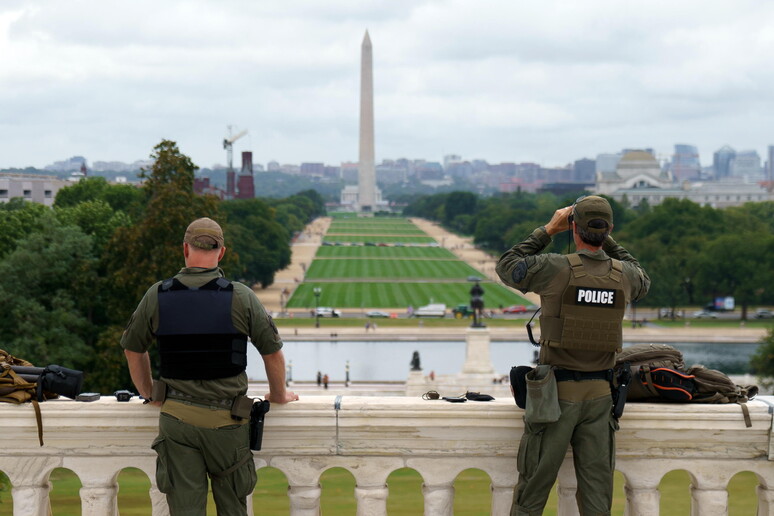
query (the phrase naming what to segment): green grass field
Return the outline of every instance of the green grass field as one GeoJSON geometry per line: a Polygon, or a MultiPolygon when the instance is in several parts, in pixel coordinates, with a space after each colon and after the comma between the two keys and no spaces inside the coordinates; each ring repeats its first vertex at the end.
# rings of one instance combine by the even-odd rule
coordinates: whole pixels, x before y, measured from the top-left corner
{"type": "MultiPolygon", "coordinates": [[[[479,470],[464,470],[455,481],[454,516],[484,516],[490,513],[491,500],[490,481],[487,475],[479,470]]],[[[387,503],[387,514],[405,516],[423,515],[422,478],[418,472],[406,468],[391,472],[387,481],[389,492],[387,503]]],[[[263,468],[258,471],[258,480],[253,497],[254,513],[266,516],[284,516],[289,514],[288,485],[283,473],[273,468],[263,468]]],[[[331,468],[321,476],[322,495],[321,502],[322,514],[356,515],[356,504],[354,495],[355,481],[351,473],[341,468],[331,468]]],[[[151,508],[149,493],[150,482],[146,475],[135,468],[128,468],[119,475],[118,505],[121,516],[148,516],[151,508]]],[[[659,487],[661,493],[660,516],[684,516],[690,513],[690,477],[686,471],[672,471],[663,478],[659,487]]],[[[53,516],[81,516],[81,505],[78,491],[81,486],[79,479],[70,470],[56,469],[51,476],[53,488],[50,496],[53,516]]],[[[747,516],[756,514],[757,496],[755,491],[758,481],[752,472],[743,472],[734,476],[728,484],[729,500],[729,516],[747,516]]],[[[622,516],[625,508],[624,476],[617,472],[615,476],[614,497],[611,515],[622,516]]],[[[6,484],[0,482],[0,516],[12,516],[11,496],[6,484]]],[[[554,489],[544,510],[544,516],[557,516],[557,497],[554,489]]],[[[214,504],[210,495],[207,514],[215,514],[214,504]]]]}
{"type": "MultiPolygon", "coordinates": [[[[410,305],[416,308],[431,303],[444,303],[450,308],[458,304],[467,304],[471,298],[469,293],[471,286],[470,282],[450,283],[429,282],[425,283],[399,282],[364,283],[352,282],[319,282],[305,281],[296,289],[287,306],[291,309],[305,308],[310,309],[316,307],[313,289],[317,286],[322,290],[318,306],[328,306],[336,308],[404,308],[410,305]]],[[[487,309],[497,310],[501,306],[529,304],[523,298],[511,290],[493,283],[482,283],[485,293],[484,297],[487,309]]]]}
{"type": "Polygon", "coordinates": [[[324,279],[328,280],[337,279],[347,280],[360,278],[365,279],[371,279],[376,278],[393,280],[420,279],[429,280],[444,279],[465,280],[468,276],[481,274],[465,263],[459,260],[417,259],[353,259],[336,259],[314,260],[308,270],[306,276],[306,281],[324,279]]]}
{"type": "Polygon", "coordinates": [[[322,246],[318,248],[315,258],[385,258],[394,259],[407,258],[450,259],[458,259],[452,252],[446,249],[438,247],[429,247],[425,246],[419,247],[412,246],[404,247],[346,246],[322,246]]]}
{"type": "Polygon", "coordinates": [[[428,236],[416,236],[370,235],[364,235],[360,234],[354,235],[334,235],[326,234],[323,241],[332,243],[336,242],[363,243],[367,242],[380,243],[428,244],[435,243],[435,240],[428,236]]]}

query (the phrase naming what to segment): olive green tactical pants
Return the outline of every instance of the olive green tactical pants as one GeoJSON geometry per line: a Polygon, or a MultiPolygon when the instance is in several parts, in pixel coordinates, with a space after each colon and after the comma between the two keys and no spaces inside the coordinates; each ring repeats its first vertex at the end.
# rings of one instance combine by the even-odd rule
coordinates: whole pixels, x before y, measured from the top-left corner
{"type": "Polygon", "coordinates": [[[613,477],[615,466],[615,439],[614,434],[618,427],[611,413],[611,399],[610,395],[589,400],[575,402],[560,400],[561,416],[557,422],[548,424],[525,424],[525,431],[520,444],[518,459],[519,480],[514,493],[514,499],[511,511],[511,516],[537,516],[541,515],[569,445],[572,445],[578,488],[576,496],[581,516],[609,516],[612,501],[613,477]]]}
{"type": "Polygon", "coordinates": [[[256,482],[256,472],[249,445],[249,424],[233,425],[216,429],[201,428],[183,422],[162,412],[159,422],[159,434],[151,447],[158,453],[156,477],[157,485],[160,491],[166,494],[171,516],[205,516],[208,490],[208,473],[218,475],[246,458],[246,454],[250,454],[250,458],[233,472],[221,478],[212,478],[212,492],[219,516],[243,516],[247,515],[246,498],[253,490],[256,482]]]}

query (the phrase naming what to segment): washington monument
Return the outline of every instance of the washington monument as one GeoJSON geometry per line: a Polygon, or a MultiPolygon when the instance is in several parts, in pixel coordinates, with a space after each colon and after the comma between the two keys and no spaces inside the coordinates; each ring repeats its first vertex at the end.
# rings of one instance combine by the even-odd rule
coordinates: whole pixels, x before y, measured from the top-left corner
{"type": "Polygon", "coordinates": [[[360,101],[360,132],[358,178],[358,199],[359,211],[366,213],[376,211],[375,184],[374,128],[373,91],[373,69],[372,47],[368,31],[366,31],[361,47],[361,78],[360,101]]]}

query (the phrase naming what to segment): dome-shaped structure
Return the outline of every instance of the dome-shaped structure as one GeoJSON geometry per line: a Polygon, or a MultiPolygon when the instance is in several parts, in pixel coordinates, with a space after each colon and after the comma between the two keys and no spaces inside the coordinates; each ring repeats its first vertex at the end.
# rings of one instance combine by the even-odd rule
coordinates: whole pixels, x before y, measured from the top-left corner
{"type": "Polygon", "coordinates": [[[619,162],[617,168],[617,173],[622,181],[640,174],[645,174],[655,178],[659,178],[661,174],[661,168],[658,162],[650,152],[638,150],[626,152],[619,162]]]}

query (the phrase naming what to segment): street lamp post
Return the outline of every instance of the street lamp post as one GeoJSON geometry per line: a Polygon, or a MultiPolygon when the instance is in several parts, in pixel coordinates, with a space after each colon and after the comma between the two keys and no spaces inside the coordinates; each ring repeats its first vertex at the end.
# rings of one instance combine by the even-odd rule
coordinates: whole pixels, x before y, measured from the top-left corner
{"type": "Polygon", "coordinates": [[[315,327],[319,329],[319,300],[321,293],[321,288],[316,286],[313,290],[313,291],[315,298],[315,304],[316,308],[315,313],[315,327]]]}
{"type": "Polygon", "coordinates": [[[345,370],[345,387],[349,387],[350,377],[350,365],[349,360],[346,361],[345,370]]]}

